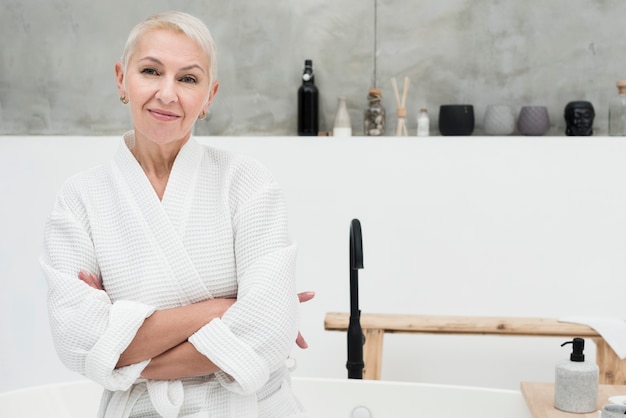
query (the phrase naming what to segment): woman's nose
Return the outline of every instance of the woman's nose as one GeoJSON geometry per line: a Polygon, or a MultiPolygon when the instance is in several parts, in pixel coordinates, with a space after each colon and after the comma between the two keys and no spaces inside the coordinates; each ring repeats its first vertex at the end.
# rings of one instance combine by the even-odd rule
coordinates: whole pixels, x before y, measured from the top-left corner
{"type": "Polygon", "coordinates": [[[176,101],[177,99],[176,84],[175,80],[170,80],[166,78],[162,78],[155,96],[158,99],[165,104],[168,104],[176,101]]]}

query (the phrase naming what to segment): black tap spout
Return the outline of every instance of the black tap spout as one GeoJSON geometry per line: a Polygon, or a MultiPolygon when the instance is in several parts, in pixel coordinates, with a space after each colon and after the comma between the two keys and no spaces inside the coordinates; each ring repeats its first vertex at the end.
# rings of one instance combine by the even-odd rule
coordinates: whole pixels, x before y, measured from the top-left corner
{"type": "Polygon", "coordinates": [[[359,219],[352,219],[350,228],[350,317],[347,336],[348,342],[348,358],[346,366],[348,370],[348,378],[353,379],[362,379],[364,366],[363,355],[363,350],[364,338],[360,322],[359,296],[358,283],[358,270],[363,268],[363,256],[361,226],[359,219]]]}

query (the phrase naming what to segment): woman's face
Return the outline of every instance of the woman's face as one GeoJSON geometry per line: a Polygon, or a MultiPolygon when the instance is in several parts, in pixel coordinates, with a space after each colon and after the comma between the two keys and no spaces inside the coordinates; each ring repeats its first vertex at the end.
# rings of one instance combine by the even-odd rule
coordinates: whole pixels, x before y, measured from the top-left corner
{"type": "Polygon", "coordinates": [[[209,58],[204,50],[194,41],[184,34],[165,30],[154,30],[144,34],[138,41],[134,52],[129,60],[125,74],[121,63],[116,63],[116,78],[120,95],[128,98],[134,125],[136,141],[147,140],[159,145],[163,145],[175,142],[184,142],[189,138],[193,126],[198,117],[207,110],[218,88],[218,83],[209,84],[209,58]]]}

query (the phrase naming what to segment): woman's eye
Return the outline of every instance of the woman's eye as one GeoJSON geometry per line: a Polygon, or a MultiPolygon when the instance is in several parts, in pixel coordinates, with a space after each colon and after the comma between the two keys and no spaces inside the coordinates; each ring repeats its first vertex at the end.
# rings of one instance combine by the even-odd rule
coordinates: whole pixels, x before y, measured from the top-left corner
{"type": "Polygon", "coordinates": [[[155,69],[151,68],[145,68],[141,70],[142,75],[143,74],[154,75],[158,75],[158,73],[155,69]]]}
{"type": "Polygon", "coordinates": [[[180,79],[180,80],[185,83],[196,83],[197,81],[195,77],[191,76],[185,76],[180,79]]]}

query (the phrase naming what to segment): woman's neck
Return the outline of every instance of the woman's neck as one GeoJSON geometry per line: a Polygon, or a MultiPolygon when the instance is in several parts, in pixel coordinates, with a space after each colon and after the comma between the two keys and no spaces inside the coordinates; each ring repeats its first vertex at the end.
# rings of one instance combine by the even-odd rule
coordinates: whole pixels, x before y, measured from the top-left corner
{"type": "Polygon", "coordinates": [[[135,146],[130,150],[140,165],[156,192],[161,201],[175,160],[183,144],[178,143],[172,143],[164,145],[148,144],[140,142],[135,142],[135,146]]]}

